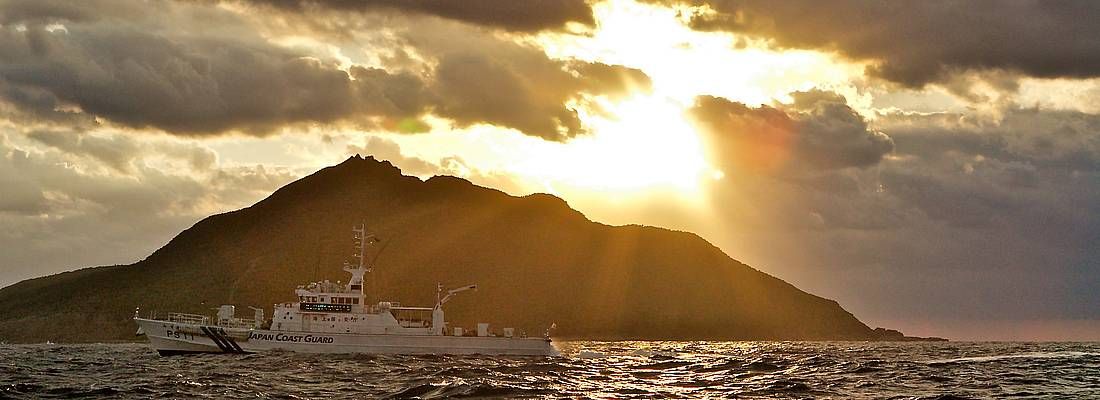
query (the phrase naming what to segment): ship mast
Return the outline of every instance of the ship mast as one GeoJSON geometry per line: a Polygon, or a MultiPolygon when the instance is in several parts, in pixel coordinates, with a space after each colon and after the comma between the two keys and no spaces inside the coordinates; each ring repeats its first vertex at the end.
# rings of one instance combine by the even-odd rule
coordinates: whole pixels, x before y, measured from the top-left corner
{"type": "Polygon", "coordinates": [[[365,305],[366,303],[366,296],[364,282],[364,275],[372,271],[371,266],[368,266],[365,257],[367,244],[376,240],[374,234],[368,234],[365,227],[365,223],[361,223],[353,228],[355,243],[355,250],[353,257],[357,259],[357,263],[353,266],[346,263],[343,269],[352,275],[347,288],[351,292],[358,292],[359,303],[365,305]]]}
{"type": "Polygon", "coordinates": [[[354,257],[358,258],[358,265],[359,269],[365,269],[365,256],[364,258],[366,241],[365,223],[361,223],[353,228],[354,236],[356,240],[354,257]]]}

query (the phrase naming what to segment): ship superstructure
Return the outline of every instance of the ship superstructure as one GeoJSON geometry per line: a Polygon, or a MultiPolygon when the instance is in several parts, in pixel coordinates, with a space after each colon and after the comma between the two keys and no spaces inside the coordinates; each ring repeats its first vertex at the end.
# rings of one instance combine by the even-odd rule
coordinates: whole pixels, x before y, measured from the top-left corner
{"type": "Polygon", "coordinates": [[[347,283],[323,281],[300,286],[295,290],[296,301],[276,304],[271,320],[264,320],[264,309],[253,308],[255,314],[251,320],[236,318],[234,305],[221,305],[215,319],[202,315],[178,313],[170,313],[161,318],[154,316],[142,318],[136,310],[134,319],[139,326],[139,333],[147,336],[152,347],[163,355],[202,352],[242,353],[275,350],[327,353],[453,354],[527,355],[555,355],[549,336],[529,338],[523,333],[516,337],[514,329],[506,328],[499,333],[492,333],[486,323],[479,323],[476,330],[468,331],[462,328],[448,329],[443,306],[458,293],[476,289],[476,284],[448,290],[437,284],[436,304],[432,307],[408,307],[392,301],[380,301],[369,304],[365,284],[365,276],[372,271],[372,262],[367,262],[367,248],[380,240],[361,225],[354,228],[355,250],[352,263],[345,262],[343,270],[351,275],[347,283]]]}

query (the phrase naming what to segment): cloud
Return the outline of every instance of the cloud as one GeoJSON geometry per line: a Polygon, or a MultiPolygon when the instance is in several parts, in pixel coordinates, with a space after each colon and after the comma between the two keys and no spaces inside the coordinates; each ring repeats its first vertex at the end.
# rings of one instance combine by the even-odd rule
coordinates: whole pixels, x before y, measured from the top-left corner
{"type": "MultiPolygon", "coordinates": [[[[437,23],[427,27],[419,27],[416,20],[391,25],[390,44],[404,54],[413,54],[417,60],[408,65],[399,62],[399,68],[429,71],[428,89],[434,96],[433,114],[453,120],[459,128],[484,123],[513,128],[526,134],[553,141],[562,141],[587,133],[578,116],[577,107],[598,108],[590,99],[595,96],[604,96],[614,99],[651,90],[651,79],[638,69],[595,62],[552,59],[540,48],[456,23],[437,23]]],[[[374,20],[369,16],[351,17],[344,16],[334,19],[353,26],[358,26],[374,20]]],[[[361,38],[355,37],[350,42],[362,47],[361,38]]]]}
{"type": "Polygon", "coordinates": [[[1086,78],[1100,76],[1100,42],[1093,39],[1100,36],[1100,26],[1094,22],[1100,17],[1100,3],[1084,0],[1051,2],[979,0],[969,1],[936,0],[903,2],[864,0],[833,1],[826,4],[807,0],[777,2],[752,0],[710,0],[694,1],[658,0],[663,3],[708,4],[716,13],[693,16],[692,25],[701,30],[724,30],[772,39],[780,47],[833,50],[855,59],[875,62],[870,70],[874,75],[911,87],[948,81],[953,74],[964,71],[1004,70],[1042,78],[1086,78]]]}
{"type": "MultiPolygon", "coordinates": [[[[538,91],[539,87],[548,82],[522,75],[505,62],[481,53],[448,54],[442,58],[436,72],[436,85],[445,100],[440,110],[442,114],[452,118],[461,125],[468,125],[486,120],[500,121],[503,125],[515,127],[520,130],[542,137],[551,138],[564,135],[573,135],[581,131],[581,124],[577,112],[564,107],[563,98],[538,91]],[[470,76],[479,76],[483,79],[471,80],[470,76]],[[539,101],[549,97],[549,101],[539,101]]],[[[548,77],[570,80],[567,74],[560,70],[547,70],[548,77]]]]}
{"type": "MultiPolygon", "coordinates": [[[[429,114],[453,120],[457,125],[494,124],[550,140],[563,140],[585,133],[572,104],[594,95],[619,96],[635,87],[648,88],[648,78],[638,70],[604,64],[550,59],[541,51],[462,24],[440,21],[432,27],[411,29],[414,20],[402,20],[406,27],[393,33],[390,51],[417,53],[432,61],[419,68],[384,68],[356,65],[346,66],[299,49],[276,45],[260,35],[253,25],[261,23],[230,11],[189,3],[164,3],[164,7],[130,21],[127,5],[104,1],[102,10],[45,3],[8,2],[0,8],[24,19],[0,27],[0,98],[20,113],[8,117],[87,127],[99,120],[135,129],[150,128],[181,135],[213,135],[236,131],[265,136],[284,127],[302,125],[339,125],[362,129],[391,129],[414,132],[429,128],[420,118],[429,114]]],[[[378,31],[389,29],[385,25],[373,27],[378,31]]],[[[309,20],[309,14],[292,17],[309,20]]]]}
{"type": "Polygon", "coordinates": [[[499,0],[465,0],[461,1],[435,0],[340,0],[332,1],[310,0],[251,0],[255,3],[264,4],[294,12],[303,12],[309,9],[320,8],[340,11],[383,12],[430,15],[478,25],[500,28],[513,31],[532,32],[542,30],[563,28],[566,23],[574,22],[591,26],[595,23],[590,5],[584,0],[549,0],[527,1],[499,0]]]}
{"type": "Polygon", "coordinates": [[[0,237],[0,266],[0,287],[21,279],[85,266],[131,262],[147,255],[183,229],[209,214],[242,207],[258,200],[296,177],[298,173],[278,167],[217,165],[216,154],[203,146],[170,138],[139,141],[127,135],[108,135],[70,132],[35,132],[32,139],[19,134],[0,133],[0,237]]]}
{"type": "Polygon", "coordinates": [[[502,59],[490,54],[474,52],[445,54],[440,59],[432,88],[440,95],[441,103],[436,112],[464,126],[489,121],[549,140],[560,141],[586,132],[576,111],[567,106],[567,102],[578,98],[581,92],[615,94],[624,94],[626,82],[641,82],[648,87],[648,78],[638,70],[602,64],[575,63],[569,64],[549,60],[538,54],[525,65],[517,65],[514,59],[502,59]]]}
{"type": "Polygon", "coordinates": [[[1030,109],[1011,107],[994,116],[978,117],[959,114],[887,114],[875,122],[895,138],[901,158],[896,164],[899,168],[886,169],[883,175],[887,189],[907,198],[931,216],[951,224],[987,226],[998,221],[1009,223],[1027,218],[1027,222],[1013,224],[1007,228],[1046,232],[1036,240],[1072,240],[1065,235],[1100,221],[1082,206],[1100,200],[1100,150],[1100,115],[1077,112],[1030,109]]]}
{"type": "MultiPolygon", "coordinates": [[[[945,330],[936,331],[936,320],[1100,319],[1100,302],[1088,294],[1100,281],[1100,260],[1092,249],[1100,237],[1100,115],[1078,112],[1009,107],[992,114],[946,113],[933,114],[885,113],[868,122],[869,130],[887,133],[894,143],[893,153],[870,168],[819,169],[798,175],[746,173],[741,169],[712,184],[712,203],[720,205],[715,223],[725,224],[729,237],[721,241],[746,249],[740,256],[749,261],[766,253],[768,263],[759,265],[806,290],[835,298],[866,319],[926,321],[898,327],[926,334],[951,334],[945,330]]],[[[738,117],[768,115],[785,122],[779,109],[743,108],[738,117]]]]}
{"type": "Polygon", "coordinates": [[[137,2],[124,2],[109,0],[90,0],[74,2],[27,0],[2,0],[0,6],[0,25],[25,24],[42,25],[62,21],[90,21],[97,20],[105,12],[115,16],[127,18],[140,18],[145,6],[137,2]]]}
{"type": "Polygon", "coordinates": [[[324,123],[384,116],[395,118],[418,114],[425,108],[422,99],[407,99],[418,94],[419,79],[353,67],[349,74],[330,64],[268,44],[255,35],[236,38],[152,32],[116,21],[98,21],[89,23],[69,22],[63,30],[51,30],[42,25],[4,26],[0,31],[0,77],[3,82],[2,98],[41,118],[54,120],[57,114],[71,114],[73,107],[87,114],[139,130],[149,127],[179,134],[211,134],[234,130],[265,134],[282,125],[307,122],[324,123]]]}
{"type": "Polygon", "coordinates": [[[212,149],[191,143],[171,141],[152,137],[142,138],[117,134],[111,135],[95,134],[73,130],[34,130],[27,133],[26,137],[34,141],[60,151],[67,155],[84,158],[107,167],[118,173],[133,174],[141,167],[140,162],[150,154],[155,154],[161,157],[181,161],[193,171],[204,172],[211,170],[217,162],[217,156],[212,149]]]}
{"type": "Polygon", "coordinates": [[[433,115],[451,120],[457,128],[485,123],[515,129],[525,134],[553,141],[563,141],[587,132],[579,118],[578,107],[601,112],[592,98],[604,96],[614,99],[650,91],[651,79],[640,70],[623,66],[548,57],[544,49],[518,37],[447,20],[426,20],[422,17],[403,15],[391,16],[368,13],[335,12],[332,8],[306,7],[301,13],[279,14],[280,18],[269,18],[259,21],[271,35],[288,34],[312,36],[342,49],[342,53],[351,55],[369,48],[369,60],[390,71],[407,71],[422,77],[430,97],[430,108],[433,115]]]}
{"type": "Polygon", "coordinates": [[[701,128],[715,162],[724,170],[746,170],[762,172],[795,171],[814,171],[875,165],[893,150],[894,144],[888,135],[870,129],[865,119],[848,106],[842,97],[831,92],[811,91],[792,94],[793,103],[776,107],[766,106],[754,108],[722,98],[707,96],[699,97],[689,113],[701,128]]]}
{"type": "Polygon", "coordinates": [[[45,210],[46,199],[42,189],[26,176],[15,172],[31,163],[28,152],[14,149],[2,149],[6,150],[0,166],[0,187],[4,187],[4,196],[0,196],[0,213],[9,213],[17,215],[37,215],[45,210]]]}
{"type": "Polygon", "coordinates": [[[424,108],[423,100],[415,97],[422,88],[418,78],[354,67],[349,74],[329,64],[262,43],[228,39],[198,38],[170,38],[125,27],[72,25],[65,31],[50,32],[41,27],[0,30],[0,76],[7,86],[3,99],[47,119],[57,109],[73,104],[83,112],[132,128],[154,128],[174,133],[194,135],[210,134],[233,130],[266,133],[281,125],[303,122],[325,123],[378,116],[399,118],[418,115],[424,108]]]}
{"type": "Polygon", "coordinates": [[[1100,162],[1100,115],[1068,110],[1048,110],[1011,106],[992,115],[979,116],[956,113],[914,114],[895,113],[886,115],[877,124],[895,135],[899,147],[928,156],[961,154],[1028,163],[1036,166],[1076,171],[1088,171],[1097,169],[1100,162]]]}
{"type": "Polygon", "coordinates": [[[133,168],[133,162],[139,155],[139,144],[134,140],[120,136],[106,138],[95,136],[87,136],[76,132],[56,131],[32,131],[26,136],[41,143],[71,154],[87,155],[110,167],[119,172],[131,172],[133,168]]]}

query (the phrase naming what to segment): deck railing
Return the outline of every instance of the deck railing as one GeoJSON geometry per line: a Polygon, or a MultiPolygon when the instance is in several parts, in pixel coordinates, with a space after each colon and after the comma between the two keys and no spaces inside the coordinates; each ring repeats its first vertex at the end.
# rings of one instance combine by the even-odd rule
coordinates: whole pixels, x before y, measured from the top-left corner
{"type": "Polygon", "coordinates": [[[195,314],[179,313],[171,312],[173,313],[167,313],[167,321],[179,323],[201,325],[209,325],[210,318],[207,316],[195,314]]]}
{"type": "Polygon", "coordinates": [[[163,313],[155,311],[148,311],[147,318],[155,320],[185,324],[200,325],[214,325],[229,328],[241,328],[250,329],[258,327],[258,323],[253,319],[232,318],[232,319],[216,321],[217,322],[212,324],[213,319],[209,316],[198,314],[194,314],[173,312],[163,313]]]}
{"type": "Polygon", "coordinates": [[[223,320],[219,321],[218,326],[229,328],[244,328],[248,329],[255,328],[258,322],[252,319],[231,318],[233,319],[223,320]]]}

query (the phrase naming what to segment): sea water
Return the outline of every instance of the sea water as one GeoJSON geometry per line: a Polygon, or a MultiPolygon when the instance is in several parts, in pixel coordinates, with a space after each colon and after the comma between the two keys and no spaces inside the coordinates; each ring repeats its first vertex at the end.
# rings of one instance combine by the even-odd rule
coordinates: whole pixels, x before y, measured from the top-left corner
{"type": "Polygon", "coordinates": [[[161,357],[143,344],[35,345],[0,345],[0,398],[273,398],[277,399],[502,397],[511,398],[903,398],[926,399],[987,398],[1100,398],[1100,343],[737,342],[559,342],[561,357],[313,355],[281,352],[243,355],[219,354],[161,357]]]}

